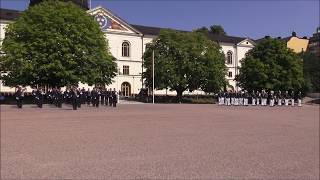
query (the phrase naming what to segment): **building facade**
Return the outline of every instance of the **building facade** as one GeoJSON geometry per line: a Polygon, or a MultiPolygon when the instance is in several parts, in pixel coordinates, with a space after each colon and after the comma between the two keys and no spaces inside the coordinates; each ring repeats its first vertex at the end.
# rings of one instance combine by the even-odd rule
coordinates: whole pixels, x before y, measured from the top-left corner
{"type": "Polygon", "coordinates": [[[318,55],[320,58],[320,27],[318,27],[316,31],[313,35],[314,36],[310,37],[309,43],[308,46],[308,50],[313,53],[318,55]]]}
{"type": "MultiPolygon", "coordinates": [[[[117,68],[118,69],[117,76],[113,79],[113,83],[107,86],[106,88],[114,88],[118,91],[121,91],[123,96],[130,96],[139,93],[144,86],[142,77],[143,67],[143,55],[146,49],[146,44],[150,43],[159,33],[162,28],[130,24],[113,13],[104,7],[99,6],[92,9],[86,10],[90,15],[94,16],[95,20],[99,23],[101,29],[104,33],[110,49],[111,54],[116,58],[117,68]]],[[[241,67],[241,61],[245,56],[246,52],[254,47],[255,43],[250,39],[242,37],[238,37],[219,35],[209,35],[208,38],[220,44],[226,57],[226,65],[228,68],[227,78],[230,84],[229,89],[239,90],[234,77],[239,73],[239,67],[241,67]]],[[[19,17],[21,12],[13,10],[1,9],[0,20],[0,42],[1,44],[5,36],[5,27],[19,17]]],[[[3,86],[2,82],[0,82],[0,92],[14,92],[14,88],[3,86]]],[[[176,93],[164,90],[157,90],[156,94],[174,94],[176,93]]],[[[86,88],[93,88],[85,84],[80,83],[78,86],[86,88]]],[[[203,94],[203,91],[196,91],[197,94],[203,94]]],[[[30,86],[27,91],[31,91],[30,86]]],[[[185,94],[189,94],[189,92],[185,92],[185,94]]]]}

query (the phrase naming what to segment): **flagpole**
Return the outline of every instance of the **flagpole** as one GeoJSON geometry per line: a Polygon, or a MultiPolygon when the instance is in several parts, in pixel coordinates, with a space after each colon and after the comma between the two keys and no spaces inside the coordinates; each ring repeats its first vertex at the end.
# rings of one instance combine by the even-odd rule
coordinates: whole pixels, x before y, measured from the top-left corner
{"type": "Polygon", "coordinates": [[[153,81],[153,88],[152,92],[153,100],[152,101],[154,105],[154,89],[155,91],[154,85],[154,81],[155,83],[154,78],[154,51],[153,49],[152,56],[152,67],[153,73],[152,71],[153,81]]]}

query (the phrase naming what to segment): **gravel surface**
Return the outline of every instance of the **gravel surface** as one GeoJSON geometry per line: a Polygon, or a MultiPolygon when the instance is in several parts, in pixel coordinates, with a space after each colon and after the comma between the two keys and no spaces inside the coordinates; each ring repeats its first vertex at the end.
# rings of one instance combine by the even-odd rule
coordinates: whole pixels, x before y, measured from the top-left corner
{"type": "Polygon", "coordinates": [[[42,110],[31,106],[24,106],[22,110],[12,106],[1,106],[1,179],[220,179],[273,179],[319,180],[319,106],[289,107],[224,107],[215,105],[155,104],[120,104],[117,108],[105,107],[94,108],[85,106],[77,111],[72,111],[70,106],[65,106],[61,109],[45,106],[42,110]]]}

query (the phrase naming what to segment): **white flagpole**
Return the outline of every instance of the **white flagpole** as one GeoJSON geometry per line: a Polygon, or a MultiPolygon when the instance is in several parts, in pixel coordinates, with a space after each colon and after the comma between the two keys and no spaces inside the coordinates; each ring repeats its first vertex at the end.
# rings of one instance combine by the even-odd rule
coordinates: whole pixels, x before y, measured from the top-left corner
{"type": "Polygon", "coordinates": [[[152,65],[153,69],[152,67],[153,73],[152,71],[153,81],[153,88],[152,92],[153,100],[152,101],[154,105],[154,89],[155,91],[154,84],[154,51],[153,49],[152,56],[152,65]]]}

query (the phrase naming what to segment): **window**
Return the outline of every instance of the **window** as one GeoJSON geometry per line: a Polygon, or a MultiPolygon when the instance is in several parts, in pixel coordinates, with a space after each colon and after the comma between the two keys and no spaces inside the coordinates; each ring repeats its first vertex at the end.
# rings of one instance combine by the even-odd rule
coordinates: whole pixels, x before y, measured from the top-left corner
{"type": "Polygon", "coordinates": [[[129,75],[129,66],[123,66],[123,75],[129,75]]]}
{"type": "Polygon", "coordinates": [[[125,57],[129,57],[130,55],[130,46],[129,42],[123,42],[122,45],[122,56],[125,57]]]}
{"type": "Polygon", "coordinates": [[[231,78],[232,78],[232,72],[228,72],[228,77],[231,78]]]}
{"type": "Polygon", "coordinates": [[[232,64],[232,52],[230,51],[228,51],[227,56],[227,64],[232,64]]]}

